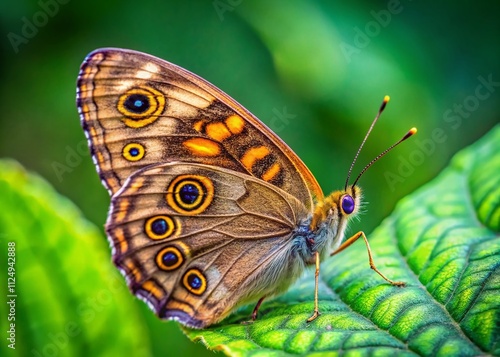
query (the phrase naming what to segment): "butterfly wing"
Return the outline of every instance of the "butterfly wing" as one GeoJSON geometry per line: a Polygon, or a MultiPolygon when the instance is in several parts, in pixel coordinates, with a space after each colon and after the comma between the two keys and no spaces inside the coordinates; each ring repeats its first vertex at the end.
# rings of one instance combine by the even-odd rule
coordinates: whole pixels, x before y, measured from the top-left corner
{"type": "Polygon", "coordinates": [[[283,291],[300,272],[302,265],[297,259],[293,259],[294,229],[309,216],[306,207],[294,197],[274,186],[251,176],[223,168],[201,164],[175,162],[148,167],[132,175],[114,196],[106,228],[113,250],[114,261],[125,276],[131,290],[145,301],[162,318],[175,319],[188,326],[199,328],[207,326],[220,320],[233,310],[235,306],[283,291]]]}
{"type": "Polygon", "coordinates": [[[149,55],[134,51],[117,49],[99,49],[90,54],[83,63],[78,80],[77,103],[92,155],[104,184],[112,194],[118,191],[128,177],[136,171],[148,165],[172,161],[195,162],[222,167],[250,175],[272,184],[293,195],[308,207],[312,207],[314,197],[322,198],[323,194],[317,182],[305,165],[287,145],[258,119],[227,95],[201,78],[173,64],[149,55]]]}

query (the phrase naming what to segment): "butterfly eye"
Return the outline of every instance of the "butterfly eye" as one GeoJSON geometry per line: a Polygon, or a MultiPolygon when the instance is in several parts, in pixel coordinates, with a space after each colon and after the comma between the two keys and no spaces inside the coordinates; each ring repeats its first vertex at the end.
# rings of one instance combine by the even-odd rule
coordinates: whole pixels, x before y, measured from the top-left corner
{"type": "Polygon", "coordinates": [[[342,209],[346,214],[350,214],[354,211],[355,205],[354,199],[349,195],[345,195],[342,199],[342,209]]]}

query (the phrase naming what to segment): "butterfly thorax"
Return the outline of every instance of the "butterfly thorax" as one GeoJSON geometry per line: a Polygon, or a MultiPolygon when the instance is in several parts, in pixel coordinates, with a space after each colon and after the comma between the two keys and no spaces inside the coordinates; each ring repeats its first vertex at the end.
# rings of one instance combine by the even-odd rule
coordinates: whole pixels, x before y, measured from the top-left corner
{"type": "Polygon", "coordinates": [[[338,190],[321,200],[317,202],[311,213],[307,214],[303,205],[301,209],[296,208],[296,212],[302,211],[304,215],[299,220],[288,241],[288,248],[282,248],[277,256],[267,266],[264,272],[260,272],[268,278],[256,278],[266,280],[266,284],[257,284],[267,286],[268,290],[259,294],[274,295],[286,290],[291,283],[300,276],[306,266],[315,264],[315,252],[319,253],[322,260],[328,257],[342,242],[348,221],[358,213],[358,209],[361,203],[361,189],[355,185],[344,190],[338,190]],[[274,281],[268,277],[275,277],[274,281]]]}

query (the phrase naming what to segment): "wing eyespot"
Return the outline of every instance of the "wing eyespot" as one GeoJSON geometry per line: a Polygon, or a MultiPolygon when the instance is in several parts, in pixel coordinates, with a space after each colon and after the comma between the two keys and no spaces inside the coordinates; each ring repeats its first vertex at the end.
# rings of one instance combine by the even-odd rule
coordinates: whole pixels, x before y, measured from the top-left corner
{"type": "Polygon", "coordinates": [[[179,228],[177,223],[170,217],[165,215],[150,217],[145,223],[144,229],[147,236],[151,239],[155,240],[159,240],[167,238],[178,232],[179,228]]]}
{"type": "Polygon", "coordinates": [[[159,268],[165,271],[172,271],[178,269],[184,262],[184,257],[181,251],[177,248],[173,246],[169,246],[161,250],[160,250],[156,257],[156,263],[159,268]]]}
{"type": "Polygon", "coordinates": [[[145,148],[142,144],[136,143],[130,143],[126,145],[125,145],[122,151],[122,155],[127,161],[131,161],[133,162],[141,160],[145,155],[145,148]]]}
{"type": "Polygon", "coordinates": [[[190,292],[195,295],[202,295],[206,291],[207,287],[207,280],[203,274],[199,269],[193,268],[185,273],[182,280],[183,286],[190,292]]]}
{"type": "Polygon", "coordinates": [[[204,212],[212,202],[214,195],[214,186],[211,180],[205,176],[197,175],[180,175],[173,180],[168,187],[166,198],[167,202],[172,209],[179,213],[187,215],[196,215],[204,212]]]}
{"type": "Polygon", "coordinates": [[[151,87],[142,86],[140,87],[132,88],[120,96],[117,105],[117,110],[125,116],[122,120],[128,127],[135,128],[141,128],[154,122],[158,119],[159,115],[164,111],[166,103],[166,99],[163,93],[151,87]]]}

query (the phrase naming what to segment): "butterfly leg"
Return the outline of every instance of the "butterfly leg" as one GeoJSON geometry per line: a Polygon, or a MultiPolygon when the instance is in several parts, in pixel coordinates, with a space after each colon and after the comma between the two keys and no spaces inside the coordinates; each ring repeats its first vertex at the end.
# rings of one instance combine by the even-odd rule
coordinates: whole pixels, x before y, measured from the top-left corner
{"type": "Polygon", "coordinates": [[[318,252],[316,250],[315,255],[315,290],[314,307],[314,311],[312,316],[307,319],[307,322],[310,322],[314,320],[320,315],[319,311],[318,294],[319,277],[320,263],[320,257],[318,252]]]}
{"type": "Polygon", "coordinates": [[[377,269],[374,263],[370,246],[368,241],[364,232],[360,231],[349,238],[338,247],[335,251],[330,254],[330,257],[342,251],[348,247],[361,237],[364,239],[366,246],[368,254],[370,267],[372,269],[377,273],[385,280],[391,284],[395,286],[399,286],[401,287],[406,285],[405,282],[399,281],[394,281],[388,278],[381,272],[377,269]]]}
{"type": "Polygon", "coordinates": [[[266,297],[267,296],[264,296],[260,298],[255,307],[252,314],[252,321],[254,321],[256,320],[258,311],[262,303],[266,297]]]}

